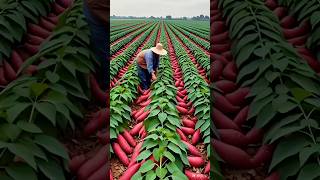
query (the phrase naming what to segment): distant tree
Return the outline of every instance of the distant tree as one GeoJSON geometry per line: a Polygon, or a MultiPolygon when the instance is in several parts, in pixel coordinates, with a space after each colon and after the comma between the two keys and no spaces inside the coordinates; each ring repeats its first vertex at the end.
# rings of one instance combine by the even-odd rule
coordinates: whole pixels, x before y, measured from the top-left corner
{"type": "Polygon", "coordinates": [[[166,18],[167,19],[171,20],[172,18],[172,16],[171,15],[167,15],[166,18]]]}
{"type": "Polygon", "coordinates": [[[204,19],[204,15],[200,15],[200,19],[204,19]]]}

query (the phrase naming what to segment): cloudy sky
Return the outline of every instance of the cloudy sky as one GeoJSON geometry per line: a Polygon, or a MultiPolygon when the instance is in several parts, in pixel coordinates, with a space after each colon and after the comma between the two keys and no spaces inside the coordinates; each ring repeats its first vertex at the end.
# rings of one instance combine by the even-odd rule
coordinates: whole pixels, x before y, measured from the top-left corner
{"type": "Polygon", "coordinates": [[[110,9],[111,11],[110,15],[123,16],[153,16],[157,17],[161,16],[165,17],[167,15],[171,15],[174,17],[180,17],[185,16],[189,17],[194,16],[198,16],[201,14],[210,16],[210,0],[110,0],[110,9]]]}

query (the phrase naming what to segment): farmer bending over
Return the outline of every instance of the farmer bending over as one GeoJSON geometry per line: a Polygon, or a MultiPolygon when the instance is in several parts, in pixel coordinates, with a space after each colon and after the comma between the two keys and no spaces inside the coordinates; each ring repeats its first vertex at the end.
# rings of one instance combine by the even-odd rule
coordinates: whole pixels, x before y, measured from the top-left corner
{"type": "Polygon", "coordinates": [[[152,48],[141,51],[137,56],[138,74],[139,77],[141,81],[142,90],[146,90],[150,88],[151,82],[157,79],[156,74],[157,76],[157,70],[159,66],[160,55],[165,55],[168,53],[167,52],[163,47],[161,43],[157,43],[156,47],[152,47],[152,48]]]}

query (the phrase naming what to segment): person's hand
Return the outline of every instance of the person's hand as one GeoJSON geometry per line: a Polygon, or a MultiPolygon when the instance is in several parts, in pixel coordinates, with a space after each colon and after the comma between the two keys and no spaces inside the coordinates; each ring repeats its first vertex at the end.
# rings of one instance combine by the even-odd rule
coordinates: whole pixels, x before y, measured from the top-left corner
{"type": "Polygon", "coordinates": [[[157,78],[154,72],[152,74],[152,81],[155,81],[157,78]]]}

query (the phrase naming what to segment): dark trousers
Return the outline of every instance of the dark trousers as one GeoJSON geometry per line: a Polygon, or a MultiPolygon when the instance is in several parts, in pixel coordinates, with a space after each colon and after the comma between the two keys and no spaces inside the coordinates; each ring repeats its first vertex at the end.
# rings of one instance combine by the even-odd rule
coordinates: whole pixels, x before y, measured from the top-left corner
{"type": "Polygon", "coordinates": [[[141,88],[144,90],[146,90],[150,88],[151,82],[151,77],[152,77],[150,73],[149,73],[147,69],[145,69],[141,68],[138,64],[137,66],[138,70],[138,75],[140,79],[141,83],[141,88]]]}
{"type": "Polygon", "coordinates": [[[87,20],[87,22],[89,26],[91,35],[91,40],[90,38],[92,49],[98,62],[101,64],[101,68],[98,71],[98,78],[97,76],[98,81],[100,81],[103,90],[107,90],[109,87],[110,82],[109,77],[110,71],[109,69],[110,65],[109,66],[110,61],[108,60],[109,54],[109,44],[108,46],[109,40],[108,27],[107,27],[98,19],[90,13],[90,10],[87,5],[85,1],[84,4],[84,14],[87,20]]]}

